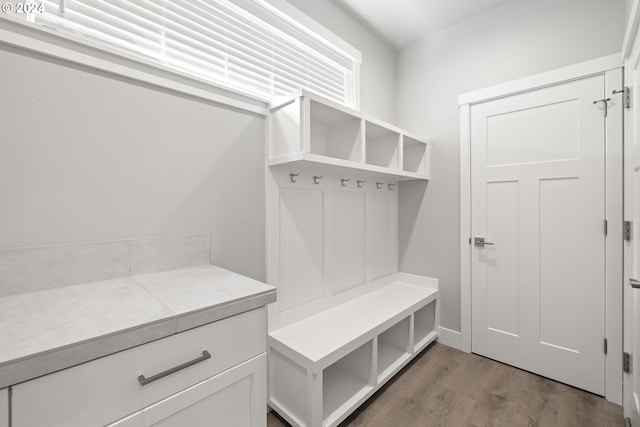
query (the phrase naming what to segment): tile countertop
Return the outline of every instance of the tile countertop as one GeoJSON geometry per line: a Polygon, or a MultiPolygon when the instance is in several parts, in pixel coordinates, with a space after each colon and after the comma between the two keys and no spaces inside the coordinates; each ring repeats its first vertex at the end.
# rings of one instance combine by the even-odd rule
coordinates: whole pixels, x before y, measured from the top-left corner
{"type": "Polygon", "coordinates": [[[276,300],[276,288],[212,265],[202,266],[133,276],[8,296],[0,299],[0,389],[12,385],[199,326],[263,306],[276,300]]]}

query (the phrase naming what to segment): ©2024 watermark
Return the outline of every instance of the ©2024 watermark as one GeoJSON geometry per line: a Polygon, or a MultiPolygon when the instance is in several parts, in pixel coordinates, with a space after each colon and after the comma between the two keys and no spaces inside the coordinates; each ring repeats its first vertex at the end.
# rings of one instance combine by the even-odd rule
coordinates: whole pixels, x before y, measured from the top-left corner
{"type": "Polygon", "coordinates": [[[2,13],[7,14],[19,14],[17,15],[25,14],[44,13],[46,10],[44,3],[40,2],[4,2],[1,6],[2,13]]]}

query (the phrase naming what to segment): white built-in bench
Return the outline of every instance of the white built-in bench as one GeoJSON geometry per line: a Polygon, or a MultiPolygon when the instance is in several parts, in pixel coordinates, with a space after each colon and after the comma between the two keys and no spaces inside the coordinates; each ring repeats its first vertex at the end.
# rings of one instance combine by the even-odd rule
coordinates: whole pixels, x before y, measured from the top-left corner
{"type": "Polygon", "coordinates": [[[401,273],[397,273],[371,284],[374,290],[269,333],[268,340],[269,362],[269,405],[295,426],[325,427],[337,425],[437,337],[438,313],[438,280],[401,273]]]}
{"type": "Polygon", "coordinates": [[[418,183],[429,181],[431,143],[421,137],[306,91],[300,91],[272,105],[267,119],[268,163],[266,174],[267,283],[278,288],[278,301],[269,306],[268,365],[269,405],[293,425],[309,427],[336,426],[438,336],[438,280],[398,272],[399,256],[398,227],[400,212],[404,221],[416,216],[412,206],[398,207],[399,181],[414,180],[418,183]]]}

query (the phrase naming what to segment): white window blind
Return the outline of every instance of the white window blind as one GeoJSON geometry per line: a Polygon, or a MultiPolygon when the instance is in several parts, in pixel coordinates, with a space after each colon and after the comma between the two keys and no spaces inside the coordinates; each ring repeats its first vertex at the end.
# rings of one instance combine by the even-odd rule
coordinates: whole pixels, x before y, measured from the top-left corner
{"type": "Polygon", "coordinates": [[[261,0],[191,0],[156,1],[138,0],[54,0],[44,2],[46,12],[30,14],[29,21],[67,33],[78,40],[110,50],[127,54],[195,78],[252,94],[266,100],[303,88],[345,105],[354,107],[356,60],[292,21],[276,14],[261,0]]]}

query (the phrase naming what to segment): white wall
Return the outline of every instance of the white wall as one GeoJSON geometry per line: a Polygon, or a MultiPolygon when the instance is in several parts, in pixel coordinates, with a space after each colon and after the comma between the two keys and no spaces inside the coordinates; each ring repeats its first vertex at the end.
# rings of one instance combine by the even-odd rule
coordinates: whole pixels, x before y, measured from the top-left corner
{"type": "Polygon", "coordinates": [[[264,118],[218,106],[181,95],[124,80],[9,48],[0,48],[0,237],[0,248],[5,248],[195,233],[211,233],[211,263],[264,280],[264,118]]]}
{"type": "MultiPolygon", "coordinates": [[[[0,176],[0,249],[18,247],[206,232],[211,235],[211,263],[263,280],[265,272],[264,227],[264,118],[193,98],[7,47],[0,47],[0,176]]],[[[361,109],[388,122],[395,119],[395,51],[331,1],[291,0],[291,4],[363,52],[361,109]]]]}
{"type": "Polygon", "coordinates": [[[386,42],[371,32],[339,6],[330,0],[288,0],[289,3],[357,49],[362,53],[360,98],[361,102],[361,111],[387,122],[394,123],[396,118],[395,113],[396,51],[386,42]]]}
{"type": "Polygon", "coordinates": [[[426,184],[411,182],[401,184],[399,194],[400,212],[399,249],[401,270],[440,278],[441,299],[441,324],[447,328],[460,331],[459,216],[459,140],[458,94],[621,51],[623,38],[625,9],[625,0],[515,0],[471,20],[408,45],[401,50],[398,57],[396,114],[398,125],[433,139],[431,183],[426,184]]]}

